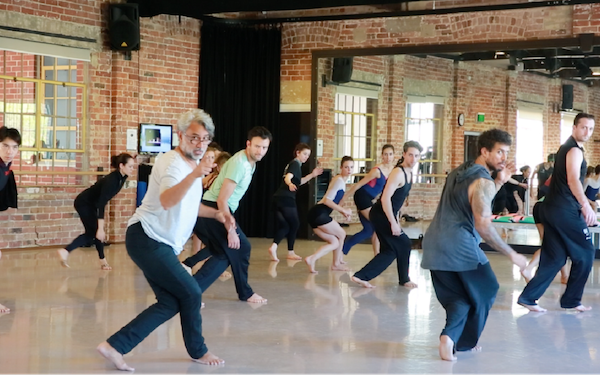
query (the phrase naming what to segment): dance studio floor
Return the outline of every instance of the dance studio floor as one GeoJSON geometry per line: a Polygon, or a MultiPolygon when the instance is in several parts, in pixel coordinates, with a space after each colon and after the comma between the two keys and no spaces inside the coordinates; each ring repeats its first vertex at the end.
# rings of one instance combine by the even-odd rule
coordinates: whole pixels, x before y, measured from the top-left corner
{"type": "MultiPolygon", "coordinates": [[[[598,373],[600,369],[600,262],[596,261],[582,301],[595,309],[590,312],[576,314],[560,310],[557,300],[564,287],[556,279],[539,303],[550,310],[544,314],[530,313],[514,303],[525,284],[507,258],[495,253],[488,254],[501,286],[480,342],[482,353],[459,353],[457,363],[441,361],[437,354],[438,338],[446,316],[436,299],[428,272],[420,269],[421,252],[412,251],[410,274],[420,287],[410,291],[398,285],[395,264],[373,282],[378,288],[371,290],[357,287],[349,279],[350,272],[329,272],[330,254],[317,262],[318,275],[308,274],[305,263],[285,261],[285,240],[279,252],[281,263],[270,262],[267,253],[268,239],[251,239],[253,246],[250,270],[250,282],[255,291],[269,300],[267,305],[253,305],[237,300],[232,279],[218,281],[202,296],[207,308],[202,310],[204,334],[210,350],[225,359],[225,366],[209,367],[190,361],[183,344],[179,320],[175,318],[160,327],[126,357],[126,361],[140,373],[330,373],[343,374],[366,373],[598,373]]],[[[0,373],[107,373],[115,369],[95,351],[95,347],[154,301],[153,295],[143,276],[128,257],[123,244],[107,247],[107,257],[114,270],[109,272],[100,270],[95,249],[80,249],[71,254],[69,270],[61,268],[53,250],[6,250],[0,262],[0,302],[11,308],[11,313],[0,316],[0,373]]],[[[353,271],[357,271],[373,256],[369,245],[357,245],[346,258],[353,271]]],[[[311,254],[321,243],[299,240],[296,251],[303,256],[311,254]]]]}

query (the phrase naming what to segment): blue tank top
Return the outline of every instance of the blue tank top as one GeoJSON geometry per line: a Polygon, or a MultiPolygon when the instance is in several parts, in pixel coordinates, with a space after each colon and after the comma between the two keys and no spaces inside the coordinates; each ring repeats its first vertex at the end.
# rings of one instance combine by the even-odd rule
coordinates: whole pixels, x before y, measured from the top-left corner
{"type": "MultiPolygon", "coordinates": [[[[410,191],[412,186],[412,181],[409,181],[405,169],[401,167],[405,177],[405,184],[401,187],[396,189],[391,198],[392,208],[394,217],[395,215],[396,217],[410,191]]],[[[373,207],[373,209],[383,212],[381,201],[381,196],[377,201],[373,207]]]]}
{"type": "Polygon", "coordinates": [[[380,168],[376,167],[380,172],[380,178],[373,179],[359,189],[360,191],[361,189],[368,194],[373,198],[374,198],[382,192],[386,182],[387,178],[383,173],[380,168]]]}
{"type": "Polygon", "coordinates": [[[593,188],[589,186],[587,186],[585,193],[586,196],[589,200],[594,201],[596,200],[596,197],[598,193],[600,190],[600,188],[593,188]]]}

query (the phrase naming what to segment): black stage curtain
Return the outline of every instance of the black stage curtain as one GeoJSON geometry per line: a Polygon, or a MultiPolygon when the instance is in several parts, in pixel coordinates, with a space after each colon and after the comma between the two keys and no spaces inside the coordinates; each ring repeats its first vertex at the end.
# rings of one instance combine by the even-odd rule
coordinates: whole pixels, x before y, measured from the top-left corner
{"type": "Polygon", "coordinates": [[[259,162],[249,189],[244,197],[236,214],[238,224],[249,237],[267,237],[267,223],[271,221],[271,198],[277,187],[285,164],[291,159],[291,150],[287,150],[290,155],[282,164],[277,140],[281,134],[279,122],[281,40],[281,29],[277,27],[249,27],[209,24],[205,22],[201,30],[200,86],[199,106],[212,116],[216,127],[215,139],[224,149],[232,154],[246,147],[247,131],[255,126],[264,126],[273,133],[273,141],[265,158],[259,162]]]}

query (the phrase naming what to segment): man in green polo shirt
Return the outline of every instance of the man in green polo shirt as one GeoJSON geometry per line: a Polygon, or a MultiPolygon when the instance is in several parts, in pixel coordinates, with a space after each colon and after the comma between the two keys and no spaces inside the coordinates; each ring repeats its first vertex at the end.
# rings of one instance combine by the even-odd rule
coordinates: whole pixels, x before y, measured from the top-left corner
{"type": "MultiPolygon", "coordinates": [[[[249,242],[241,229],[235,225],[224,224],[214,219],[199,217],[193,232],[210,248],[212,256],[194,276],[203,292],[222,274],[230,264],[234,278],[236,290],[240,300],[252,303],[266,303],[267,300],[254,292],[248,283],[248,270],[251,247],[249,242]]],[[[245,149],[238,152],[226,162],[214,183],[205,194],[202,201],[202,205],[218,209],[225,217],[225,223],[234,223],[233,214],[237,209],[252,180],[253,174],[256,168],[256,163],[264,157],[272,140],[272,136],[268,129],[260,126],[253,128],[249,131],[245,149]]]]}

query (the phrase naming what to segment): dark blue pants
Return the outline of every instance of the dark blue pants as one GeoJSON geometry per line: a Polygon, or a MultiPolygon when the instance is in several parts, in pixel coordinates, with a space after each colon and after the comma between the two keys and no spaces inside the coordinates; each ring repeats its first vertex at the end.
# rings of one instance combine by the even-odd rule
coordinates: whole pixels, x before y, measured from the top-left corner
{"type": "Polygon", "coordinates": [[[374,232],[374,228],[371,222],[366,218],[359,211],[358,215],[363,228],[361,231],[353,235],[347,237],[343,247],[343,253],[347,255],[351,248],[357,244],[369,238],[371,238],[374,232]]]}
{"type": "Polygon", "coordinates": [[[573,308],[580,305],[585,285],[592,268],[595,254],[595,250],[591,241],[591,235],[580,211],[576,210],[553,206],[546,202],[540,206],[540,215],[541,221],[544,226],[544,237],[542,242],[539,266],[534,278],[527,284],[517,302],[528,305],[535,305],[537,300],[542,296],[562,266],[566,263],[567,257],[571,257],[572,263],[571,270],[565,291],[560,301],[561,308],[573,308]]]}
{"type": "Polygon", "coordinates": [[[147,236],[139,222],[127,228],[126,236],[126,247],[129,255],[134,262],[143,272],[148,282],[156,295],[157,302],[146,309],[124,327],[106,341],[121,354],[128,353],[160,325],[179,313],[181,321],[184,342],[188,353],[192,358],[198,359],[208,352],[202,333],[202,319],[200,313],[202,292],[197,283],[181,265],[172,248],[165,244],[155,241],[147,236]]]}
{"type": "Polygon", "coordinates": [[[381,244],[380,253],[375,256],[372,260],[353,276],[365,281],[368,281],[376,277],[386,270],[393,261],[397,260],[397,265],[399,284],[403,285],[411,280],[408,275],[409,261],[411,250],[411,241],[404,232],[399,236],[392,235],[390,224],[384,212],[375,209],[371,211],[370,218],[381,244]]]}
{"type": "Polygon", "coordinates": [[[476,346],[484,327],[490,310],[495,300],[499,285],[489,263],[484,265],[480,264],[476,270],[457,272],[431,270],[432,281],[438,300],[446,311],[446,324],[441,334],[449,336],[454,342],[456,351],[467,351],[476,346]]]}
{"type": "Polygon", "coordinates": [[[227,232],[223,224],[214,219],[198,217],[194,232],[209,249],[212,256],[203,265],[194,276],[198,284],[203,291],[207,290],[218,277],[231,265],[231,268],[237,293],[240,300],[245,301],[253,295],[254,293],[248,282],[248,271],[251,246],[247,238],[239,226],[236,230],[239,236],[240,242],[240,249],[232,249],[228,247],[227,232]]]}
{"type": "Polygon", "coordinates": [[[104,244],[95,237],[98,229],[98,225],[97,208],[93,206],[81,203],[75,200],[74,206],[81,220],[85,230],[85,232],[76,238],[72,243],[65,247],[66,250],[70,252],[77,248],[94,244],[99,254],[99,259],[105,259],[104,250],[104,244]]]}

